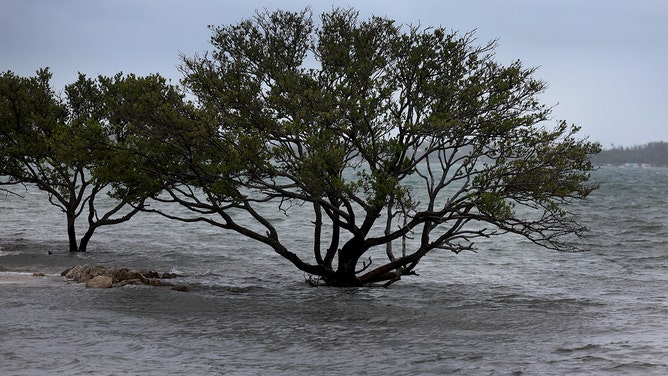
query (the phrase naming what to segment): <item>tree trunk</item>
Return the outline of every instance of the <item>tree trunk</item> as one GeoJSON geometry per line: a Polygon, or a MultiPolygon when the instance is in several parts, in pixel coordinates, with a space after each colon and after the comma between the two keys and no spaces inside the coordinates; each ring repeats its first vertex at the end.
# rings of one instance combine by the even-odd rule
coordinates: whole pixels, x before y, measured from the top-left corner
{"type": "Polygon", "coordinates": [[[82,238],[79,244],[79,252],[86,252],[87,250],[87,246],[89,242],[92,237],[96,227],[91,226],[86,232],[82,238]]]}
{"type": "Polygon", "coordinates": [[[356,269],[358,260],[365,251],[364,246],[364,240],[360,237],[354,237],[343,246],[339,253],[338,267],[336,273],[336,280],[330,284],[340,287],[358,287],[362,285],[356,274],[356,269]]]}
{"type": "Polygon", "coordinates": [[[77,242],[75,227],[76,214],[67,212],[67,230],[69,245],[69,252],[78,252],[79,250],[77,242]]]}
{"type": "Polygon", "coordinates": [[[355,277],[354,272],[351,276],[351,274],[340,275],[337,271],[337,278],[335,281],[335,283],[331,284],[334,287],[361,287],[362,285],[358,278],[355,277]]]}

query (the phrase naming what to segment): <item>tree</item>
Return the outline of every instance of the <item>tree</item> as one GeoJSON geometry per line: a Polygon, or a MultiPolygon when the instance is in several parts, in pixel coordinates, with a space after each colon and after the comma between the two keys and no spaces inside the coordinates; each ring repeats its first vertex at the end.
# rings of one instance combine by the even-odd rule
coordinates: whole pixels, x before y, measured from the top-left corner
{"type": "Polygon", "coordinates": [[[477,47],[474,33],[459,34],[440,27],[398,26],[392,20],[376,17],[361,21],[356,11],[337,9],[323,14],[317,27],[308,9],[302,12],[266,11],[232,26],[212,27],[213,52],[182,58],[183,83],[198,102],[197,118],[147,132],[144,137],[160,136],[153,145],[168,145],[169,157],[147,159],[147,170],[167,184],[166,193],[158,201],[177,203],[190,210],[190,214],[153,208],[167,217],[187,221],[203,221],[263,243],[297,267],[331,286],[355,286],[393,282],[412,273],[425,255],[442,249],[456,253],[473,249],[475,240],[512,232],[550,249],[569,250],[568,235],[580,235],[584,230],[566,204],[587,196],[596,186],[587,181],[592,167],[588,156],[599,151],[599,145],[575,137],[579,128],[562,122],[548,128],[550,110],[536,99],[547,86],[519,61],[504,66],[494,60],[495,41],[477,47]],[[278,234],[276,212],[310,225],[310,235],[301,230],[278,234]]]}
{"type": "Polygon", "coordinates": [[[168,90],[164,80],[157,76],[139,79],[134,76],[92,79],[80,74],[77,81],[65,88],[65,100],[58,97],[50,86],[51,72],[43,68],[33,77],[20,77],[8,71],[0,76],[0,149],[2,158],[0,172],[7,184],[14,183],[31,184],[48,193],[49,202],[65,212],[70,252],[84,251],[97,228],[127,221],[141,209],[146,198],[157,193],[152,186],[142,184],[132,162],[133,154],[123,147],[125,129],[128,117],[135,123],[150,120],[146,113],[159,108],[152,98],[168,90]],[[77,238],[76,221],[83,214],[86,219],[86,229],[81,237],[77,238]],[[99,195],[108,192],[114,200],[100,205],[99,195]]]}

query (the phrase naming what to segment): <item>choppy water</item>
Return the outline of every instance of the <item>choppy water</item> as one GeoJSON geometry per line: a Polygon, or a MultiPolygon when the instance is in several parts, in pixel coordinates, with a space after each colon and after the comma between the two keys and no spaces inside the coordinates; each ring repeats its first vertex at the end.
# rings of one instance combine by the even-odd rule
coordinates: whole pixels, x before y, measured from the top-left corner
{"type": "Polygon", "coordinates": [[[421,276],[403,280],[386,289],[340,289],[307,287],[301,273],[260,245],[204,226],[193,227],[147,215],[96,234],[86,255],[68,255],[61,216],[36,192],[21,200],[11,196],[0,196],[0,270],[22,273],[45,272],[51,276],[37,284],[0,284],[0,375],[64,374],[71,375],[156,375],[177,374],[200,375],[388,375],[463,375],[668,374],[668,169],[627,169],[603,168],[595,174],[602,185],[579,209],[592,231],[583,241],[587,252],[572,254],[543,250],[527,242],[512,238],[489,241],[476,253],[431,255],[417,271],[421,276]],[[163,288],[135,287],[95,290],[64,282],[57,274],[63,269],[81,263],[141,267],[186,274],[182,281],[192,287],[191,292],[176,292],[163,288]]]}

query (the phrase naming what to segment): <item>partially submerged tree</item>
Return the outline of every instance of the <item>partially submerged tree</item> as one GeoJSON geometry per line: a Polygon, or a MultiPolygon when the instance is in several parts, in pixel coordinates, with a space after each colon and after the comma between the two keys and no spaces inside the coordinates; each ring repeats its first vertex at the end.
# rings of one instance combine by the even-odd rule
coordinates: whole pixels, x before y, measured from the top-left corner
{"type": "MultiPolygon", "coordinates": [[[[50,203],[65,212],[70,251],[84,251],[97,228],[127,221],[142,208],[145,198],[158,192],[139,177],[133,163],[134,153],[123,147],[123,136],[129,122],[139,123],[149,121],[158,116],[154,113],[165,100],[159,96],[170,91],[164,80],[156,75],[140,79],[133,76],[92,79],[80,75],[78,80],[65,88],[65,99],[58,97],[50,86],[51,73],[45,68],[32,77],[20,77],[8,71],[0,75],[0,153],[1,157],[0,173],[5,183],[19,183],[33,185],[47,193],[50,203]],[[76,230],[77,219],[83,215],[86,221],[84,234],[78,238],[76,230]],[[113,199],[100,204],[99,195],[112,192],[113,199]]],[[[182,96],[176,96],[177,103],[182,103],[182,96]]]]}
{"type": "Polygon", "coordinates": [[[170,157],[148,159],[147,169],[168,183],[167,193],[159,200],[181,204],[192,214],[161,213],[173,219],[206,222],[264,243],[300,269],[335,287],[394,282],[404,275],[412,274],[423,256],[444,249],[456,253],[474,248],[474,240],[512,232],[542,246],[559,250],[573,249],[566,236],[584,231],[566,205],[589,194],[596,186],[587,181],[592,167],[588,156],[599,151],[599,145],[575,137],[579,128],[560,122],[550,128],[550,109],[537,100],[547,85],[534,77],[535,68],[526,68],[518,61],[505,65],[494,61],[495,42],[477,46],[473,33],[460,34],[441,28],[402,27],[385,18],[360,19],[355,11],[338,9],[324,14],[316,26],[309,12],[265,12],[234,25],[212,28],[213,52],[183,59],[184,84],[196,98],[201,112],[191,123],[165,124],[157,131],[159,144],[169,146],[170,157]],[[311,229],[296,229],[279,234],[275,220],[278,209],[287,217],[311,225],[311,229]]]}

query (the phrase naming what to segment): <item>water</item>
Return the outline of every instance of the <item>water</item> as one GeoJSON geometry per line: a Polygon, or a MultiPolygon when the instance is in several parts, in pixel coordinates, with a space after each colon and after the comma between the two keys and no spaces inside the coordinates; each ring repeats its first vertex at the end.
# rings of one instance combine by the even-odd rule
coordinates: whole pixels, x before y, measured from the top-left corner
{"type": "Polygon", "coordinates": [[[431,254],[418,269],[419,277],[406,278],[388,288],[358,289],[313,288],[304,283],[303,275],[264,246],[206,226],[191,226],[146,215],[96,234],[86,255],[68,255],[61,215],[38,193],[29,193],[23,200],[10,196],[0,196],[0,268],[4,274],[42,272],[48,276],[26,283],[0,283],[0,375],[66,374],[71,375],[181,374],[196,375],[388,375],[462,375],[667,374],[668,364],[668,169],[629,169],[603,168],[594,176],[603,186],[577,209],[592,232],[581,242],[587,253],[562,253],[544,250],[518,238],[495,239],[481,245],[479,253],[431,254]],[[142,267],[185,274],[181,281],[192,287],[190,293],[140,286],[95,290],[64,281],[57,275],[65,268],[81,263],[142,267]]]}

